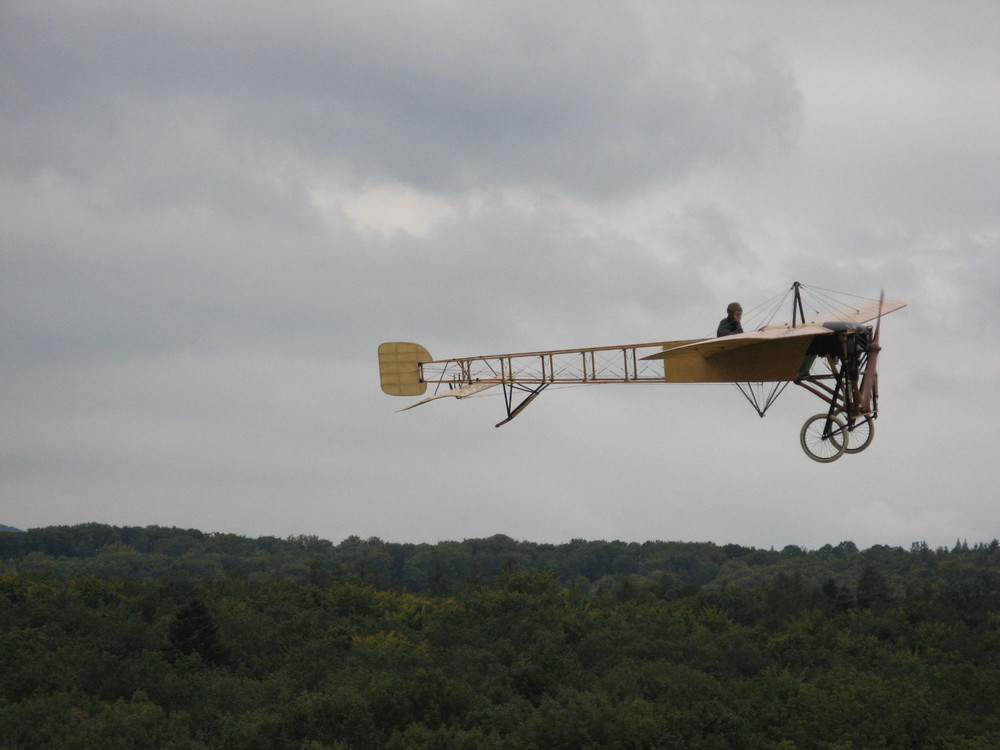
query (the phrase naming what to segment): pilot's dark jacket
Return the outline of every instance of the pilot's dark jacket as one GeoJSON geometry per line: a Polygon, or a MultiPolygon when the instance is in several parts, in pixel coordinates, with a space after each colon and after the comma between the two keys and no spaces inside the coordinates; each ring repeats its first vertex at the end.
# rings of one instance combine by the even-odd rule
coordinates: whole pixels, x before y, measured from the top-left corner
{"type": "Polygon", "coordinates": [[[728,316],[720,322],[717,331],[717,336],[721,337],[744,332],[740,322],[728,316]]]}

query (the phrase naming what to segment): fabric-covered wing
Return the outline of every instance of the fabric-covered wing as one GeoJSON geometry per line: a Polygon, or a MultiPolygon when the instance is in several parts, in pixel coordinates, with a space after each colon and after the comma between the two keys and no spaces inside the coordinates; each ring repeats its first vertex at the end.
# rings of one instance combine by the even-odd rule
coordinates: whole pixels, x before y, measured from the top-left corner
{"type": "Polygon", "coordinates": [[[816,336],[834,334],[831,330],[815,324],[793,328],[783,326],[752,332],[717,338],[707,339],[666,349],[643,359],[663,359],[666,381],[678,383],[743,382],[770,382],[795,380],[811,343],[816,336]]]}
{"type": "MultiPolygon", "coordinates": [[[[876,319],[880,312],[880,300],[865,300],[854,306],[846,306],[829,310],[817,312],[808,319],[807,324],[823,325],[823,323],[837,321],[862,324],[876,319]]],[[[883,300],[881,304],[881,314],[885,315],[906,306],[905,302],[898,300],[883,300]]]]}

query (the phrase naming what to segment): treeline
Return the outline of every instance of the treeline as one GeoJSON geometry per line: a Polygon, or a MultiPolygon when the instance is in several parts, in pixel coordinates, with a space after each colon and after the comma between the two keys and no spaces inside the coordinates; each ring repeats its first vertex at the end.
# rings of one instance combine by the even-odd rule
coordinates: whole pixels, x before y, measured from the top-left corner
{"type": "Polygon", "coordinates": [[[336,545],[314,538],[256,539],[161,528],[131,529],[87,525],[0,535],[0,743],[1,748],[547,748],[938,748],[949,750],[1000,747],[1000,553],[996,542],[944,549],[875,547],[862,551],[849,542],[812,551],[790,548],[776,551],[707,544],[595,542],[537,545],[502,537],[434,545],[400,545],[351,537],[336,545]]]}
{"type": "Polygon", "coordinates": [[[931,549],[926,543],[915,543],[908,549],[878,545],[862,551],[850,540],[809,551],[791,544],[779,551],[710,543],[593,541],[575,540],[561,545],[519,541],[503,536],[426,544],[393,543],[350,536],[338,544],[313,536],[247,538],[239,535],[160,527],[117,527],[100,524],[30,529],[25,532],[0,534],[0,564],[19,572],[45,573],[61,577],[83,575],[151,580],[176,571],[195,581],[234,576],[278,576],[319,585],[352,576],[378,588],[442,594],[472,590],[509,570],[540,570],[552,573],[561,585],[587,592],[615,586],[629,578],[634,583],[655,583],[669,577],[673,585],[695,589],[735,586],[757,588],[780,574],[797,576],[809,585],[833,585],[852,591],[874,571],[893,595],[912,585],[963,585],[973,571],[994,583],[1000,579],[1000,541],[970,545],[959,539],[952,548],[931,549]]]}

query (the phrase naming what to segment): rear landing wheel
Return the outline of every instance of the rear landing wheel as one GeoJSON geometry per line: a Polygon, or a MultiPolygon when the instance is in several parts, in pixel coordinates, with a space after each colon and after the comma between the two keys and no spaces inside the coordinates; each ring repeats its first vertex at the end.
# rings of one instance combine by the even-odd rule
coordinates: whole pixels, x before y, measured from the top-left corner
{"type": "Polygon", "coordinates": [[[849,437],[846,426],[841,418],[823,413],[812,416],[804,423],[800,435],[801,446],[809,457],[818,462],[831,462],[839,458],[845,452],[849,437]],[[831,427],[827,430],[827,419],[831,427]]]}

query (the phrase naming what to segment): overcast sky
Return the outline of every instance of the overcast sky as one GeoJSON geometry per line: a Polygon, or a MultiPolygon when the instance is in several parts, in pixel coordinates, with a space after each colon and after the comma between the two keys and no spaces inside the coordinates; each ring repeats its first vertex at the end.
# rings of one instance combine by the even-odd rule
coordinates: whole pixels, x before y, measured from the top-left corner
{"type": "Polygon", "coordinates": [[[1000,256],[1000,3],[984,2],[406,2],[6,0],[0,9],[0,523],[23,528],[88,522],[173,526],[254,536],[312,534],[338,542],[351,534],[409,543],[504,535],[542,543],[590,539],[710,541],[767,547],[971,542],[1000,537],[999,360],[995,324],[1000,256]],[[501,396],[439,402],[399,414],[412,400],[388,397],[379,390],[376,350],[381,341],[418,341],[437,358],[711,336],[732,299],[750,310],[796,282],[868,297],[885,293],[909,304],[883,321],[878,432],[869,450],[824,466],[809,460],[799,446],[799,426],[824,404],[792,387],[761,420],[732,386],[592,386],[548,391],[504,428],[501,396]]]}

